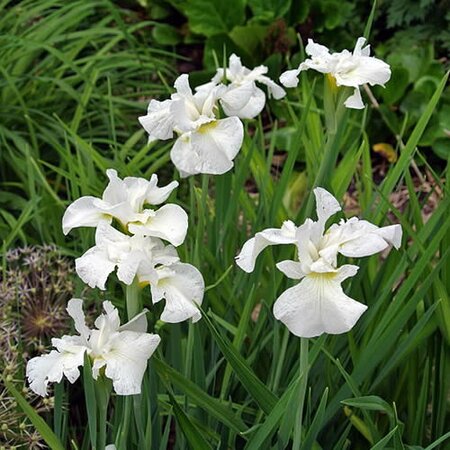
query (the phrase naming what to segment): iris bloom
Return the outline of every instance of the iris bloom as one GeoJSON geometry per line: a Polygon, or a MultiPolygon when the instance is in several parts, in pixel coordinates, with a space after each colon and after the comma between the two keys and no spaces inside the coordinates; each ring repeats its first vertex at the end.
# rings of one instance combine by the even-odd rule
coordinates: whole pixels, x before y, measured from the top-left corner
{"type": "Polygon", "coordinates": [[[359,266],[347,264],[337,267],[337,254],[357,258],[376,254],[391,245],[398,249],[401,243],[402,231],[400,225],[393,225],[380,228],[366,221],[355,217],[335,223],[325,231],[325,223],[332,215],[341,210],[339,203],[329,192],[322,188],[315,188],[314,193],[316,199],[317,221],[308,219],[298,228],[290,221],[286,221],[280,229],[268,229],[258,233],[245,243],[237,259],[237,263],[245,272],[253,272],[257,255],[269,245],[284,244],[296,244],[298,261],[287,260],[277,264],[277,268],[290,278],[301,281],[281,294],[276,301],[273,309],[275,318],[283,322],[293,334],[303,337],[319,336],[323,333],[338,334],[349,331],[368,307],[346,296],[341,286],[342,281],[355,275],[359,266]]]}
{"type": "Polygon", "coordinates": [[[188,221],[187,214],[180,206],[173,204],[167,204],[156,210],[144,207],[148,205],[158,205],[166,200],[174,189],[178,186],[178,182],[174,181],[162,188],[157,186],[158,178],[154,173],[149,181],[142,178],[128,177],[122,180],[118,177],[116,170],[110,169],[106,171],[109,181],[101,199],[91,196],[85,196],[78,199],[69,206],[64,214],[62,222],[64,234],[68,234],[73,228],[82,226],[95,227],[104,222],[109,223],[114,219],[121,223],[123,228],[135,234],[143,236],[152,236],[162,238],[177,246],[183,242],[187,233],[188,221]]]}
{"type": "Polygon", "coordinates": [[[280,78],[281,83],[287,87],[296,87],[298,83],[298,76],[301,71],[311,69],[333,76],[338,86],[354,87],[354,94],[349,97],[345,102],[345,107],[356,109],[362,109],[364,107],[359,88],[362,84],[379,85],[383,86],[390,79],[391,73],[390,66],[381,60],[370,56],[370,45],[364,46],[366,39],[360,36],[357,41],[353,53],[347,50],[337,53],[331,53],[327,47],[320,45],[309,39],[305,51],[311,58],[306,60],[299,65],[298,69],[288,71],[282,74],[280,78]]]}
{"type": "Polygon", "coordinates": [[[78,335],[52,339],[52,344],[56,349],[45,355],[33,358],[27,364],[26,373],[31,389],[39,395],[46,396],[48,384],[61,381],[64,375],[72,384],[80,377],[79,367],[83,366],[86,353],[92,362],[92,375],[95,380],[99,375],[103,369],[106,377],[112,380],[114,391],[120,395],[140,394],[143,375],[147,367],[147,362],[160,342],[160,336],[153,334],[147,333],[146,311],[142,312],[127,323],[121,326],[117,309],[108,301],[102,302],[105,314],[101,314],[96,320],[94,329],[89,329],[85,322],[81,299],[71,299],[68,304],[67,312],[73,318],[78,335]]]}
{"type": "Polygon", "coordinates": [[[203,89],[193,94],[189,84],[188,74],[182,74],[175,82],[176,93],[172,95],[170,100],[161,101],[153,100],[149,103],[147,115],[139,117],[140,123],[148,133],[151,140],[165,140],[173,138],[174,133],[179,135],[171,151],[171,159],[183,177],[199,173],[212,174],[222,174],[230,170],[233,166],[233,160],[241,148],[243,137],[243,125],[238,117],[230,117],[223,119],[217,119],[215,113],[217,109],[217,100],[226,87],[222,86],[213,86],[209,89],[203,89]]]}
{"type": "Polygon", "coordinates": [[[283,88],[281,87],[265,75],[268,71],[268,67],[261,65],[252,70],[243,66],[239,57],[232,53],[229,59],[229,65],[226,69],[220,68],[217,71],[211,82],[198,88],[198,91],[206,89],[210,89],[222,82],[226,79],[229,83],[226,88],[220,96],[220,102],[225,113],[229,116],[236,116],[243,119],[250,119],[255,117],[261,112],[265,105],[266,98],[265,94],[261,89],[257,87],[256,82],[266,85],[268,90],[269,95],[277,99],[283,98],[286,94],[283,88]]]}
{"type": "Polygon", "coordinates": [[[180,322],[192,317],[193,321],[200,319],[200,313],[197,305],[201,305],[204,292],[204,281],[200,272],[192,265],[180,262],[176,249],[169,245],[165,246],[161,240],[153,237],[134,236],[126,235],[115,229],[107,223],[100,223],[96,231],[95,239],[96,245],[90,249],[75,261],[77,274],[86,283],[93,288],[97,287],[104,290],[106,281],[111,272],[117,269],[117,278],[127,285],[131,284],[136,276],[140,284],[150,284],[153,304],[166,298],[166,304],[160,319],[166,322],[180,322]]]}

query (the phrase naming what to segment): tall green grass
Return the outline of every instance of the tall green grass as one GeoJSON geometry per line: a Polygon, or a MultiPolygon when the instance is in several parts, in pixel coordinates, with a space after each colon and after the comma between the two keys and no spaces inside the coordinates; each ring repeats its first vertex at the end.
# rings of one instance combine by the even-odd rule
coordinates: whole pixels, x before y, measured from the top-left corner
{"type": "MultiPolygon", "coordinates": [[[[434,178],[432,188],[441,199],[426,223],[421,212],[429,197],[414,188],[411,165],[415,160],[421,170],[428,166],[427,156],[417,145],[445,84],[444,78],[410,136],[397,136],[400,150],[398,161],[390,167],[381,185],[374,183],[370,147],[365,131],[377,111],[344,113],[338,120],[323,113],[323,103],[330,93],[303,75],[299,91],[281,105],[293,133],[286,145],[287,158],[276,177],[272,173],[272,157],[278,146],[276,132],[266,132],[260,121],[249,121],[243,147],[232,172],[216,177],[200,176],[181,181],[176,197],[189,213],[189,234],[181,258],[198,266],[207,284],[202,320],[196,324],[165,324],[157,321],[161,307],[151,307],[149,290],[142,293],[144,304],[151,309],[150,326],[162,336],[162,343],[149,364],[141,398],[111,396],[106,442],[124,449],[208,448],[291,449],[295,433],[301,433],[301,449],[448,449],[449,445],[450,336],[449,259],[450,225],[448,187],[450,167],[428,167],[434,178]],[[302,429],[296,423],[302,379],[300,373],[300,342],[270,313],[274,300],[291,283],[273,267],[275,262],[293,256],[291,248],[266,249],[251,275],[244,273],[233,262],[242,244],[257,231],[279,225],[288,217],[298,223],[315,212],[309,191],[316,184],[324,185],[341,199],[351,183],[360,204],[361,216],[379,225],[400,222],[405,233],[401,250],[359,261],[360,273],[344,286],[347,294],[370,306],[354,329],[345,335],[311,338],[307,362],[309,369],[302,429]],[[390,196],[401,185],[408,187],[409,201],[401,212],[392,207],[390,196]],[[246,184],[250,179],[255,186],[253,194],[246,184]]],[[[148,24],[110,2],[57,2],[53,0],[1,4],[0,29],[0,120],[0,235],[4,250],[29,243],[56,242],[63,252],[77,257],[93,243],[92,231],[75,230],[69,239],[62,236],[61,219],[65,206],[81,195],[100,195],[106,183],[105,168],[115,167],[120,175],[147,176],[156,171],[169,179],[175,173],[168,157],[169,145],[149,145],[135,118],[145,111],[148,97],[164,97],[168,93],[160,79],[173,77],[174,55],[153,48],[147,33],[148,24]]],[[[88,449],[96,438],[92,416],[81,405],[56,409],[53,429],[63,448],[88,449]]],[[[125,314],[125,293],[111,282],[106,294],[125,314]]],[[[66,384],[57,393],[57,404],[76,388],[66,384]]],[[[39,422],[40,430],[52,440],[56,438],[39,422]]]]}

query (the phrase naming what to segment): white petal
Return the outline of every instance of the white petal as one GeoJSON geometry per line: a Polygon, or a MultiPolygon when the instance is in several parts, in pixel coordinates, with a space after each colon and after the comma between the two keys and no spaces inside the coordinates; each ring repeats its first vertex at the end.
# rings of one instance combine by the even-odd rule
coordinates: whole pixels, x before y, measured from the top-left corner
{"type": "Polygon", "coordinates": [[[84,359],[84,354],[88,348],[84,346],[72,344],[71,336],[66,336],[61,339],[56,339],[52,340],[53,345],[59,346],[60,351],[67,347],[67,351],[60,352],[53,350],[48,354],[33,358],[28,362],[26,370],[26,375],[30,384],[30,388],[39,395],[43,396],[47,395],[47,387],[49,383],[60,382],[64,374],[70,383],[74,383],[80,374],[78,367],[83,365],[84,359]]]}
{"type": "Polygon", "coordinates": [[[63,233],[66,235],[74,228],[83,226],[90,227],[96,227],[101,220],[110,220],[100,209],[95,206],[94,201],[99,199],[95,197],[89,196],[85,196],[78,199],[70,205],[66,210],[63,217],[62,222],[63,233]]]}
{"type": "Polygon", "coordinates": [[[26,370],[26,374],[31,390],[41,396],[47,396],[47,387],[50,382],[60,382],[63,375],[63,368],[61,362],[61,355],[56,350],[52,350],[49,354],[35,357],[28,361],[26,370]]]}
{"type": "Polygon", "coordinates": [[[116,307],[109,301],[104,301],[102,305],[104,310],[106,314],[100,314],[95,321],[95,325],[99,330],[104,331],[107,329],[107,333],[111,333],[117,331],[120,326],[120,319],[118,311],[116,307]]]}
{"type": "Polygon", "coordinates": [[[116,263],[109,260],[107,252],[97,247],[92,247],[80,257],[75,260],[76,271],[79,277],[88,285],[93,288],[97,287],[105,291],[105,284],[109,274],[114,270],[116,263]]]}
{"type": "Polygon", "coordinates": [[[254,82],[247,82],[241,85],[234,85],[232,84],[227,86],[227,89],[220,99],[222,105],[227,116],[232,116],[237,115],[236,113],[246,106],[254,94],[254,92],[257,88],[254,82]]]}
{"type": "Polygon", "coordinates": [[[147,115],[138,117],[138,120],[152,139],[166,140],[172,138],[173,136],[174,123],[171,108],[172,104],[172,100],[166,100],[162,102],[154,100],[151,100],[148,109],[147,115]]]}
{"type": "Polygon", "coordinates": [[[85,317],[82,306],[83,306],[83,301],[78,298],[73,298],[69,300],[69,301],[66,309],[69,315],[74,320],[74,324],[75,328],[83,339],[88,340],[91,330],[87,326],[85,321],[85,317]]]}
{"type": "Polygon", "coordinates": [[[147,362],[160,342],[160,336],[146,333],[138,333],[131,331],[123,331],[116,334],[110,342],[110,351],[103,355],[106,365],[105,375],[113,381],[113,387],[116,393],[120,395],[130,395],[139,394],[141,391],[142,378],[147,368],[147,362]]]}
{"type": "Polygon", "coordinates": [[[401,242],[401,228],[399,225],[380,228],[373,224],[364,220],[360,220],[353,218],[335,228],[330,234],[331,239],[335,233],[339,242],[339,253],[345,256],[352,257],[363,257],[375,254],[387,248],[389,244],[393,244],[397,249],[401,242]]]}
{"type": "Polygon", "coordinates": [[[324,333],[337,334],[349,331],[355,324],[367,307],[345,295],[335,274],[325,274],[323,275],[307,275],[300,283],[284,292],[275,302],[273,311],[276,318],[284,323],[294,335],[302,337],[315,337],[324,333]]]}
{"type": "Polygon", "coordinates": [[[297,87],[297,86],[299,82],[298,76],[301,70],[297,69],[293,69],[295,70],[289,70],[280,75],[280,81],[282,85],[288,88],[292,88],[297,87]]]}
{"type": "Polygon", "coordinates": [[[333,215],[341,210],[341,206],[335,197],[330,193],[326,190],[320,187],[314,188],[314,193],[316,201],[316,210],[319,222],[323,223],[325,226],[325,222],[333,215]]]}
{"type": "Polygon", "coordinates": [[[283,98],[286,94],[285,90],[280,86],[270,79],[269,77],[263,75],[259,77],[256,80],[266,85],[268,89],[269,95],[270,96],[277,100],[283,98]]]}
{"type": "Polygon", "coordinates": [[[147,317],[146,315],[149,310],[145,309],[143,311],[135,316],[129,321],[123,325],[118,328],[119,331],[132,331],[140,333],[146,333],[147,329],[147,317]]]}
{"type": "Polygon", "coordinates": [[[120,260],[117,265],[117,275],[118,279],[127,285],[131,285],[136,275],[137,275],[142,261],[148,258],[145,252],[138,249],[133,249],[128,253],[123,256],[120,260]]]}
{"type": "Polygon", "coordinates": [[[153,205],[158,205],[166,201],[174,189],[178,187],[179,183],[177,181],[173,181],[164,187],[157,187],[158,178],[156,174],[153,174],[150,180],[145,199],[148,204],[153,205]]]}
{"type": "Polygon", "coordinates": [[[364,43],[365,45],[366,39],[363,37],[359,37],[357,40],[353,53],[353,55],[357,56],[366,55],[364,56],[369,56],[368,49],[367,51],[368,47],[370,52],[370,46],[366,46],[363,50],[364,43]]]}
{"type": "Polygon", "coordinates": [[[347,264],[342,266],[338,269],[335,279],[335,281],[341,283],[346,279],[355,276],[359,269],[359,267],[355,265],[351,265],[347,264]]]}
{"type": "Polygon", "coordinates": [[[303,278],[306,274],[303,272],[301,263],[297,261],[287,260],[277,263],[276,266],[277,268],[288,277],[292,279],[299,279],[303,278]]]}
{"type": "Polygon", "coordinates": [[[171,158],[177,169],[187,174],[191,175],[199,173],[214,174],[221,174],[226,172],[233,167],[233,159],[239,151],[241,147],[243,139],[243,126],[241,121],[236,117],[233,117],[211,122],[201,127],[199,131],[182,135],[176,142],[171,151],[171,158]]]}
{"type": "Polygon", "coordinates": [[[361,94],[359,89],[357,86],[354,91],[353,95],[349,96],[345,102],[344,101],[344,105],[348,108],[353,109],[362,109],[364,108],[364,104],[362,100],[361,94]]]}
{"type": "Polygon", "coordinates": [[[258,256],[267,246],[281,244],[291,244],[296,242],[296,227],[291,221],[285,221],[281,229],[267,229],[257,233],[254,237],[250,239],[244,244],[240,253],[236,258],[236,264],[243,270],[247,272],[252,272],[254,269],[256,259],[258,256]]]}
{"type": "Polygon", "coordinates": [[[402,230],[401,225],[397,224],[380,228],[377,230],[377,234],[379,235],[395,248],[397,249],[401,246],[402,234],[402,230]]]}
{"type": "Polygon", "coordinates": [[[252,92],[252,94],[248,99],[247,103],[243,105],[240,109],[235,108],[231,108],[230,105],[223,100],[222,105],[225,112],[228,116],[236,116],[242,119],[251,119],[257,116],[261,112],[265,105],[266,97],[263,91],[255,86],[252,92]]]}
{"type": "Polygon", "coordinates": [[[146,223],[142,224],[129,224],[128,228],[131,233],[144,236],[151,236],[160,238],[166,240],[175,246],[177,246],[183,243],[188,229],[188,217],[185,211],[180,206],[172,204],[167,204],[158,209],[153,217],[149,217],[146,223]]]}
{"type": "Polygon", "coordinates": [[[189,78],[188,74],[181,74],[175,81],[174,86],[178,94],[184,97],[188,98],[192,97],[192,91],[189,84],[189,78]]]}
{"type": "Polygon", "coordinates": [[[177,263],[169,266],[170,275],[159,280],[157,288],[163,294],[166,301],[165,307],[161,315],[161,320],[166,322],[173,323],[181,322],[190,318],[195,322],[201,318],[201,314],[197,306],[202,304],[204,292],[204,281],[202,276],[198,269],[189,264],[183,263],[177,263]]]}
{"type": "Polygon", "coordinates": [[[102,200],[106,203],[112,206],[119,203],[124,202],[127,200],[125,185],[123,180],[119,178],[116,170],[112,169],[108,169],[106,172],[109,182],[102,195],[102,200]]]}
{"type": "Polygon", "coordinates": [[[329,50],[327,47],[320,44],[315,43],[312,39],[308,39],[308,43],[305,49],[306,54],[307,54],[312,57],[323,57],[329,55],[329,50]]]}

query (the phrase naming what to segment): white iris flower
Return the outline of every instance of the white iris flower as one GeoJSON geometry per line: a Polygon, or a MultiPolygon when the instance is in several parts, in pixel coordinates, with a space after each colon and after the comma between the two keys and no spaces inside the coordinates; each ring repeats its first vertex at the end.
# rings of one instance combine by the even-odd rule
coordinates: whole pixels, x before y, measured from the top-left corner
{"type": "Polygon", "coordinates": [[[140,123],[148,133],[151,140],[165,140],[173,138],[174,133],[179,135],[171,151],[171,159],[183,177],[200,173],[211,174],[222,174],[230,170],[233,166],[233,160],[241,148],[243,137],[243,125],[238,117],[230,117],[223,119],[217,119],[215,113],[217,109],[217,101],[226,87],[211,85],[210,89],[202,89],[193,94],[189,84],[188,74],[183,74],[177,78],[174,84],[176,91],[169,100],[162,101],[152,100],[149,105],[147,115],[139,117],[140,123]]]}
{"type": "Polygon", "coordinates": [[[94,329],[89,329],[85,322],[81,299],[71,299],[68,304],[67,312],[73,318],[78,335],[52,339],[52,344],[56,349],[45,355],[33,358],[27,364],[26,373],[31,389],[39,395],[43,396],[47,395],[47,388],[49,383],[60,382],[64,376],[73,384],[80,376],[79,366],[83,366],[85,353],[89,356],[92,363],[92,378],[97,379],[103,367],[105,376],[112,380],[114,391],[120,395],[132,395],[141,393],[142,378],[147,367],[147,362],[160,342],[160,336],[153,334],[147,333],[146,311],[142,312],[127,323],[121,326],[117,309],[108,301],[102,302],[105,314],[101,314],[96,320],[94,329]]]}
{"type": "Polygon", "coordinates": [[[178,182],[174,181],[162,188],[157,186],[158,179],[156,174],[152,175],[150,181],[135,177],[127,177],[121,181],[114,169],[110,169],[106,171],[109,181],[101,199],[90,196],[85,196],[78,199],[69,206],[65,212],[62,222],[64,234],[68,234],[73,228],[83,226],[96,227],[103,222],[110,223],[114,219],[118,220],[124,228],[137,235],[159,237],[177,246],[183,242],[187,233],[188,219],[186,212],[179,206],[174,204],[167,204],[156,210],[144,207],[148,204],[158,205],[165,201],[174,189],[178,186],[178,182]]]}
{"type": "Polygon", "coordinates": [[[117,269],[117,279],[130,286],[136,276],[140,284],[150,284],[153,304],[165,298],[167,302],[160,319],[166,322],[181,322],[191,317],[196,322],[201,317],[198,307],[202,302],[204,293],[204,281],[200,272],[192,265],[180,262],[176,249],[169,245],[165,246],[161,240],[153,237],[145,237],[137,235],[132,236],[124,234],[117,230],[107,223],[103,222],[98,225],[95,237],[96,245],[90,249],[75,261],[77,274],[84,282],[93,288],[97,287],[104,290],[106,281],[111,272],[117,269]]]}
{"type": "Polygon", "coordinates": [[[232,54],[229,59],[229,65],[226,69],[220,68],[217,71],[211,82],[198,87],[197,91],[207,90],[212,88],[220,83],[225,79],[230,82],[220,96],[220,102],[225,113],[229,116],[236,116],[243,119],[250,119],[255,117],[261,112],[265,105],[266,99],[266,95],[261,89],[257,87],[256,82],[266,85],[268,90],[269,95],[276,99],[282,99],[286,94],[285,90],[265,75],[268,71],[267,67],[262,65],[251,70],[242,65],[241,60],[237,55],[232,54]]]}
{"type": "Polygon", "coordinates": [[[353,53],[347,50],[337,53],[331,53],[327,47],[320,45],[309,39],[305,51],[311,58],[306,60],[299,65],[298,69],[287,71],[281,75],[280,80],[285,87],[296,87],[299,81],[298,78],[299,73],[304,70],[313,69],[319,72],[332,75],[335,79],[338,86],[354,87],[354,94],[349,97],[344,104],[347,108],[360,109],[364,108],[364,104],[362,100],[359,88],[362,84],[379,85],[383,86],[390,79],[391,73],[390,66],[382,60],[370,56],[370,45],[364,46],[366,39],[360,36],[357,41],[353,53]]]}
{"type": "Polygon", "coordinates": [[[268,229],[258,233],[245,243],[237,259],[237,263],[245,272],[253,272],[256,258],[263,249],[270,245],[283,244],[296,244],[299,261],[286,260],[277,264],[277,268],[290,278],[302,281],[281,294],[274,304],[274,316],[285,324],[293,334],[303,337],[319,336],[323,333],[338,334],[350,331],[367,307],[347,296],[342,290],[341,283],[347,278],[354,276],[357,272],[359,266],[349,265],[337,266],[337,254],[356,258],[376,254],[391,245],[398,249],[401,243],[402,231],[400,225],[393,225],[380,228],[366,221],[354,217],[346,221],[342,220],[325,231],[326,221],[341,208],[337,200],[323,188],[314,189],[318,221],[307,219],[303,225],[296,227],[291,221],[286,221],[280,229],[268,229]]]}

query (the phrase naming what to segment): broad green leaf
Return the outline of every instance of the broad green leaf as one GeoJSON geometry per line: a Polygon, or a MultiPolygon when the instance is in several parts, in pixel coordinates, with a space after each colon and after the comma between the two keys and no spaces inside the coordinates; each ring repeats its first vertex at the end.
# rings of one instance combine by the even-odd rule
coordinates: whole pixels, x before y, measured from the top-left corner
{"type": "Polygon", "coordinates": [[[191,0],[186,4],[185,13],[189,20],[189,26],[193,32],[204,35],[208,37],[222,33],[229,33],[235,26],[243,24],[245,17],[244,11],[245,5],[244,0],[227,0],[226,2],[221,0],[191,0]]]}

